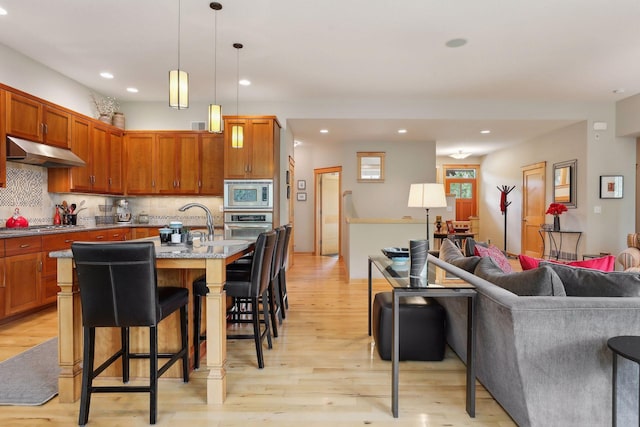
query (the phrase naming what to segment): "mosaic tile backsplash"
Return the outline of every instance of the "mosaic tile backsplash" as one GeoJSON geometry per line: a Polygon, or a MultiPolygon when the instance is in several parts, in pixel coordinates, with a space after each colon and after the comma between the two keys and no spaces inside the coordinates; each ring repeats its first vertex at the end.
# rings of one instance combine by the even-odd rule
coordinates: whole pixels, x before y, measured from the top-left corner
{"type": "MultiPolygon", "coordinates": [[[[20,214],[29,220],[30,225],[41,225],[52,224],[56,204],[61,204],[64,199],[69,204],[74,203],[79,207],[84,199],[83,209],[78,212],[78,225],[94,226],[96,222],[95,216],[114,215],[116,211],[115,207],[109,212],[103,212],[99,210],[99,205],[113,206],[116,201],[120,200],[125,197],[95,195],[71,193],[48,193],[47,188],[47,168],[11,162],[7,162],[7,188],[0,188],[0,227],[4,227],[6,219],[12,216],[16,207],[20,209],[20,214]]],[[[196,202],[204,204],[212,211],[216,225],[223,226],[223,214],[220,210],[223,202],[222,197],[174,196],[140,196],[127,198],[132,215],[133,223],[137,222],[138,215],[143,212],[149,215],[149,224],[161,226],[172,220],[180,220],[185,225],[204,225],[206,221],[205,211],[195,208],[180,213],[177,209],[188,202],[196,202]]]]}

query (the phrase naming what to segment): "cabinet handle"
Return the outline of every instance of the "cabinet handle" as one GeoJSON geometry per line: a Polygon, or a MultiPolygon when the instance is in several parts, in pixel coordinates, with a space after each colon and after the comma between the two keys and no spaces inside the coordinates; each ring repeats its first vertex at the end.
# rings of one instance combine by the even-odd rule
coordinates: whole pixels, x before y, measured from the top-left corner
{"type": "Polygon", "coordinates": [[[97,239],[95,240],[100,240],[104,239],[104,236],[103,235],[100,235],[95,237],[97,239]]]}
{"type": "Polygon", "coordinates": [[[44,124],[44,134],[48,134],[48,124],[44,124]]]}
{"type": "Polygon", "coordinates": [[[40,123],[40,133],[42,133],[43,135],[44,131],[44,123],[40,123]]]}
{"type": "Polygon", "coordinates": [[[43,266],[43,265],[42,261],[39,261],[38,266],[38,272],[42,272],[43,266]]]}
{"type": "Polygon", "coordinates": [[[118,234],[113,234],[113,238],[117,239],[117,237],[118,239],[120,235],[118,234]]]}
{"type": "Polygon", "coordinates": [[[72,243],[75,241],[71,239],[67,239],[66,238],[65,243],[72,243]]]}
{"type": "Polygon", "coordinates": [[[151,188],[155,187],[155,180],[152,180],[151,186],[153,187],[151,188]]]}
{"type": "Polygon", "coordinates": [[[113,185],[112,184],[112,178],[109,178],[109,186],[113,185]]]}
{"type": "Polygon", "coordinates": [[[180,185],[180,180],[177,180],[177,186],[179,189],[180,185]]]}
{"type": "Polygon", "coordinates": [[[200,180],[198,180],[198,187],[201,188],[202,186],[202,181],[200,180]]]}
{"type": "Polygon", "coordinates": [[[31,246],[30,244],[22,244],[21,243],[20,248],[27,248],[31,246]]]}

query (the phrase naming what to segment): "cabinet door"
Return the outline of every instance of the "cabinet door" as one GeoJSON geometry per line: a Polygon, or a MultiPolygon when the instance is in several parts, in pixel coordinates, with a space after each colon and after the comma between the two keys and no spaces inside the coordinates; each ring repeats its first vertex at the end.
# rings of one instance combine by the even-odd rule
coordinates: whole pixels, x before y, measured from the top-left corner
{"type": "Polygon", "coordinates": [[[176,139],[174,135],[163,135],[161,134],[157,136],[157,156],[158,160],[157,179],[157,189],[160,194],[174,194],[176,191],[177,183],[176,160],[177,151],[176,146],[176,139]]]}
{"type": "Polygon", "coordinates": [[[6,315],[10,315],[34,308],[40,305],[40,283],[41,261],[41,253],[32,253],[30,254],[18,255],[5,258],[6,276],[6,315]]]}
{"type": "Polygon", "coordinates": [[[7,119],[6,130],[7,134],[32,140],[42,142],[43,140],[43,125],[42,121],[43,113],[43,104],[33,99],[10,92],[6,92],[6,115],[7,119]]]}
{"type": "Polygon", "coordinates": [[[246,177],[248,157],[248,146],[249,142],[246,134],[248,130],[246,125],[248,120],[235,118],[233,119],[225,119],[225,129],[224,138],[225,142],[224,147],[224,179],[241,179],[246,177]],[[242,148],[232,148],[232,126],[241,126],[245,135],[243,146],[242,148]]]}
{"type": "Polygon", "coordinates": [[[200,157],[201,161],[200,188],[200,194],[216,196],[223,196],[223,188],[224,180],[223,176],[224,162],[224,136],[221,134],[203,135],[201,139],[201,153],[200,157]]]}
{"type": "MultiPolygon", "coordinates": [[[[0,88],[0,157],[0,187],[6,188],[6,137],[5,139],[6,131],[6,101],[6,92],[0,88]]],[[[4,307],[3,301],[0,301],[0,306],[4,307]]]]}
{"type": "Polygon", "coordinates": [[[109,133],[109,144],[108,183],[108,191],[113,194],[123,194],[123,162],[122,158],[123,154],[123,140],[121,132],[111,131],[109,133]]]}
{"type": "Polygon", "coordinates": [[[90,146],[91,152],[92,186],[92,191],[97,192],[107,192],[109,187],[108,183],[109,175],[109,149],[108,130],[104,127],[94,125],[92,129],[90,146]]]}
{"type": "Polygon", "coordinates": [[[179,194],[198,194],[199,168],[200,161],[199,150],[199,135],[179,135],[177,138],[178,145],[177,160],[177,185],[176,189],[179,194]]]}
{"type": "Polygon", "coordinates": [[[72,121],[72,137],[71,148],[73,152],[86,162],[86,167],[75,167],[71,168],[71,182],[70,189],[76,191],[90,191],[91,187],[92,171],[91,173],[92,161],[90,155],[90,143],[91,127],[89,121],[80,117],[73,116],[72,121]]]}
{"type": "Polygon", "coordinates": [[[156,156],[155,141],[155,135],[152,133],[143,133],[139,134],[131,133],[126,133],[124,140],[126,181],[125,179],[126,193],[131,195],[138,194],[150,194],[155,193],[154,157],[156,156]]]}
{"type": "Polygon", "coordinates": [[[250,158],[248,162],[249,178],[264,178],[269,179],[273,178],[274,172],[274,152],[273,129],[273,120],[269,119],[251,119],[249,128],[248,137],[250,144],[250,158]]]}
{"type": "Polygon", "coordinates": [[[51,106],[46,105],[44,109],[44,141],[46,144],[64,148],[70,148],[71,136],[71,129],[72,125],[71,114],[51,106]]]}

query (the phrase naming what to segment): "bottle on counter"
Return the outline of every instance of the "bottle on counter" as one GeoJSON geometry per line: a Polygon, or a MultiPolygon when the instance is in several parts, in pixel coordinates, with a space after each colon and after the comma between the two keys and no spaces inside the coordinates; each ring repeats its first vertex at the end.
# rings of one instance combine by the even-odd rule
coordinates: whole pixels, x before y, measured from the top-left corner
{"type": "Polygon", "coordinates": [[[53,221],[53,224],[56,225],[60,225],[61,223],[61,219],[58,208],[56,205],[53,221]]]}

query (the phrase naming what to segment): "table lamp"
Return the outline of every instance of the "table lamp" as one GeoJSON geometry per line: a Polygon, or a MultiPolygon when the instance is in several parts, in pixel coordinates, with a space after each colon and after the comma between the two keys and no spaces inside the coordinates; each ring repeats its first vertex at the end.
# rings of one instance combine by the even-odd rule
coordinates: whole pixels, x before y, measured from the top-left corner
{"type": "Polygon", "coordinates": [[[447,203],[445,194],[444,185],[439,183],[416,183],[411,184],[408,202],[408,207],[421,207],[426,209],[426,235],[427,243],[429,240],[429,208],[437,208],[446,207],[447,203]]]}

